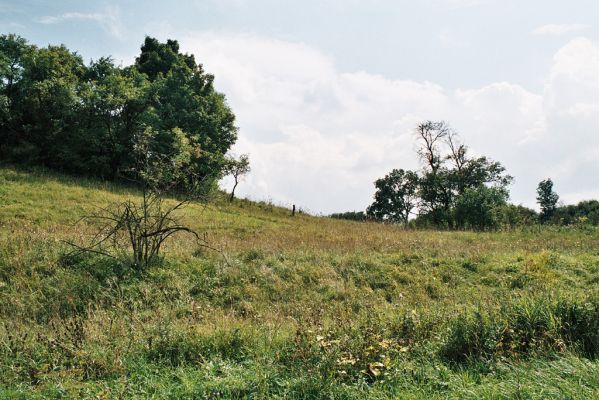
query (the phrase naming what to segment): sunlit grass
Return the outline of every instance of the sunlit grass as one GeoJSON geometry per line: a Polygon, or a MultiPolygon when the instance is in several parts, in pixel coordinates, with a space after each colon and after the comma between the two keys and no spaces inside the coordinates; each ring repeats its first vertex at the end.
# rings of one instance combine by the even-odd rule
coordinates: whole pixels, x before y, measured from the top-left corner
{"type": "Polygon", "coordinates": [[[296,214],[272,204],[217,198],[208,204],[193,204],[180,214],[184,222],[205,236],[220,252],[203,249],[189,236],[181,235],[166,245],[164,262],[140,274],[119,263],[96,256],[67,259],[61,256],[69,249],[63,240],[84,240],[93,228],[79,221],[82,216],[109,203],[139,196],[135,188],[33,170],[28,172],[7,167],[0,170],[0,398],[324,398],[591,398],[599,396],[599,367],[592,349],[597,347],[599,267],[599,232],[592,228],[528,228],[486,233],[403,230],[396,226],[353,222],[296,214]]]}

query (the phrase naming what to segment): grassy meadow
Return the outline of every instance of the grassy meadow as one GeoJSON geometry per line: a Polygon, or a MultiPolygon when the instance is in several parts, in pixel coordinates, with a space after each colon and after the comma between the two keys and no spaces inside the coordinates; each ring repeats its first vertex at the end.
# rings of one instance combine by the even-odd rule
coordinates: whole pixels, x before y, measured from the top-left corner
{"type": "Polygon", "coordinates": [[[94,229],[78,220],[98,206],[140,195],[132,188],[35,170],[27,171],[5,167],[0,172],[0,399],[79,399],[148,398],[163,399],[316,398],[339,399],[599,399],[599,231],[589,227],[540,227],[485,233],[404,230],[396,226],[336,220],[291,212],[268,203],[218,199],[208,205],[193,205],[180,212],[185,223],[202,233],[219,252],[199,247],[192,237],[181,234],[167,244],[162,262],[141,274],[114,260],[92,255],[64,257],[71,250],[64,240],[84,241],[94,229]]]}

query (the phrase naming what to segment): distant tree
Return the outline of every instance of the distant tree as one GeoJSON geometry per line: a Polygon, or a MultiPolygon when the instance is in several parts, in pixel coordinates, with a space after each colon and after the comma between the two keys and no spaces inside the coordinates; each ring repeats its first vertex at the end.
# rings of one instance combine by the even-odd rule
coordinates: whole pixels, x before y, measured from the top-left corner
{"type": "Polygon", "coordinates": [[[500,213],[501,206],[505,206],[507,198],[505,192],[495,188],[490,188],[484,185],[481,185],[475,188],[467,188],[462,195],[457,198],[454,211],[455,215],[456,226],[462,228],[466,228],[478,230],[495,229],[499,227],[501,222],[500,213]]]}
{"type": "Polygon", "coordinates": [[[588,200],[586,201],[582,201],[575,205],[566,205],[556,208],[555,212],[552,219],[562,225],[584,224],[595,225],[599,225],[599,201],[595,200],[588,200]]]}
{"type": "Polygon", "coordinates": [[[538,184],[537,191],[537,201],[541,209],[540,218],[541,223],[545,223],[549,221],[553,216],[557,208],[557,203],[560,197],[553,190],[553,181],[549,178],[542,181],[538,184]]]}
{"type": "Polygon", "coordinates": [[[416,129],[416,135],[419,145],[418,154],[423,166],[420,179],[419,192],[420,223],[446,227],[459,226],[460,222],[456,221],[454,209],[457,203],[467,190],[477,190],[483,186],[492,188],[503,193],[506,198],[508,194],[507,188],[514,179],[505,173],[505,168],[498,162],[492,161],[485,157],[470,157],[467,145],[460,142],[459,135],[445,122],[439,122],[427,121],[418,125],[416,129]]]}
{"type": "Polygon", "coordinates": [[[375,182],[376,190],[373,203],[367,208],[367,215],[377,220],[402,223],[407,226],[409,218],[417,204],[418,195],[419,178],[416,172],[394,169],[389,174],[375,182]]]}
{"type": "Polygon", "coordinates": [[[233,177],[234,181],[234,185],[232,189],[230,194],[229,201],[233,201],[235,194],[235,190],[243,176],[249,173],[251,169],[250,167],[249,156],[246,154],[242,154],[237,158],[233,156],[227,156],[224,169],[224,174],[225,176],[229,175],[233,177]]]}
{"type": "Polygon", "coordinates": [[[336,219],[340,219],[358,221],[365,221],[369,219],[367,215],[362,211],[348,211],[350,212],[334,213],[328,216],[331,218],[336,219]]]}
{"type": "Polygon", "coordinates": [[[513,177],[505,173],[505,167],[499,162],[490,160],[485,156],[474,158],[468,158],[460,171],[453,170],[454,189],[457,195],[461,194],[467,189],[477,188],[482,185],[490,186],[507,193],[508,187],[513,181],[513,177]]]}
{"type": "Polygon", "coordinates": [[[538,213],[534,210],[524,206],[520,205],[506,204],[499,208],[500,220],[502,225],[507,227],[528,226],[537,222],[538,220],[538,213]]]}
{"type": "Polygon", "coordinates": [[[436,174],[441,167],[443,162],[443,158],[440,148],[444,140],[450,133],[450,129],[447,123],[442,121],[438,122],[431,121],[427,121],[418,125],[416,129],[416,135],[420,145],[418,152],[419,157],[432,174],[436,174]]]}

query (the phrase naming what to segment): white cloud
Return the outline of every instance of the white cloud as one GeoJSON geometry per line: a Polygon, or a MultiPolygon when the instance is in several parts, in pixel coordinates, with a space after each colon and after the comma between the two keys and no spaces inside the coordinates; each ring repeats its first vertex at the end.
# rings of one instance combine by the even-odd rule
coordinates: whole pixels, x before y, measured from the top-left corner
{"type": "Polygon", "coordinates": [[[548,122],[547,132],[544,137],[545,145],[543,150],[546,157],[553,161],[547,170],[561,179],[560,186],[564,193],[563,199],[580,199],[575,193],[588,192],[599,189],[599,176],[596,172],[599,168],[599,45],[585,37],[572,40],[555,53],[544,93],[544,107],[548,122]]]}
{"type": "Polygon", "coordinates": [[[590,25],[580,24],[548,24],[546,25],[540,26],[533,30],[533,35],[563,35],[569,33],[573,33],[583,31],[590,28],[590,25]]]}
{"type": "Polygon", "coordinates": [[[71,21],[90,21],[98,23],[99,25],[111,35],[119,38],[123,36],[123,28],[120,17],[119,9],[115,7],[107,7],[105,11],[101,13],[90,13],[70,12],[54,16],[43,16],[38,18],[37,22],[48,25],[54,24],[58,24],[71,21]]]}
{"type": "Polygon", "coordinates": [[[574,204],[586,200],[595,200],[599,199],[599,189],[595,190],[585,191],[585,190],[578,192],[570,192],[560,197],[560,202],[563,202],[565,204],[574,204]]]}
{"type": "Polygon", "coordinates": [[[599,169],[599,115],[599,46],[587,39],[574,39],[555,54],[543,93],[533,93],[518,85],[507,82],[492,83],[481,88],[448,91],[434,83],[391,79],[365,72],[341,72],[327,55],[306,45],[252,35],[201,33],[189,35],[182,40],[182,48],[195,54],[216,77],[217,88],[225,93],[238,118],[240,137],[235,152],[250,152],[253,171],[239,190],[240,194],[263,199],[267,198],[321,212],[363,209],[371,202],[374,180],[396,167],[411,169],[419,168],[414,149],[413,129],[419,120],[449,120],[473,151],[500,160],[517,179],[511,194],[514,201],[533,206],[536,184],[547,176],[553,177],[564,198],[576,198],[575,193],[599,187],[599,178],[593,173],[599,169]]]}
{"type": "Polygon", "coordinates": [[[567,106],[579,102],[590,104],[598,102],[597,96],[599,89],[599,47],[593,42],[586,38],[578,38],[571,41],[559,50],[553,57],[553,64],[547,84],[546,95],[550,107],[556,110],[563,110],[567,106]]]}

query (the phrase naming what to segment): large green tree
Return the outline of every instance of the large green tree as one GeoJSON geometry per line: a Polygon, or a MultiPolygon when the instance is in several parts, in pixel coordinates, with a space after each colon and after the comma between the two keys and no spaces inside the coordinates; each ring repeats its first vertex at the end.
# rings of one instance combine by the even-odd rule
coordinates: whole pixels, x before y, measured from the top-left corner
{"type": "Polygon", "coordinates": [[[74,142],[70,144],[70,149],[76,149],[76,158],[71,164],[76,171],[112,178],[124,175],[131,166],[133,161],[131,156],[133,143],[132,138],[147,127],[145,115],[148,108],[149,83],[147,77],[131,67],[123,69],[116,67],[110,58],[102,58],[90,64],[85,81],[81,82],[79,90],[80,102],[78,110],[79,119],[78,134],[74,142]]]}
{"type": "Polygon", "coordinates": [[[181,129],[193,144],[200,146],[201,154],[192,165],[194,172],[207,176],[212,175],[216,178],[226,163],[224,156],[237,139],[237,129],[235,125],[235,116],[227,104],[224,95],[214,89],[214,76],[205,72],[201,64],[196,63],[194,56],[180,53],[177,41],[169,40],[165,43],[160,43],[155,39],[147,37],[142,48],[141,55],[135,60],[138,71],[146,75],[151,82],[150,111],[149,119],[153,127],[162,133],[158,139],[166,152],[174,141],[169,133],[175,128],[181,129]]]}
{"type": "Polygon", "coordinates": [[[14,106],[14,101],[17,96],[18,84],[22,78],[23,72],[23,58],[28,48],[26,41],[18,36],[12,34],[0,36],[0,153],[2,153],[5,147],[13,144],[18,140],[19,132],[18,125],[19,115],[17,115],[17,110],[14,106]]]}
{"type": "Polygon", "coordinates": [[[177,175],[179,190],[191,183],[192,177],[201,176],[207,187],[214,185],[226,164],[225,155],[238,138],[235,117],[223,95],[215,90],[213,76],[205,72],[192,55],[181,54],[177,40],[169,40],[164,43],[147,36],[134,66],[118,67],[110,57],[101,58],[86,65],[79,56],[63,46],[51,46],[40,48],[15,35],[1,35],[0,40],[0,155],[13,161],[39,164],[65,171],[111,179],[128,176],[134,165],[132,155],[135,138],[150,128],[153,133],[152,152],[163,155],[176,154],[182,136],[195,149],[185,170],[189,173],[177,175]]]}
{"type": "Polygon", "coordinates": [[[417,204],[417,196],[419,184],[419,178],[416,172],[399,169],[394,169],[384,177],[375,181],[376,191],[374,197],[374,202],[367,208],[367,215],[380,221],[397,222],[407,225],[410,217],[417,204]]]}

